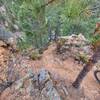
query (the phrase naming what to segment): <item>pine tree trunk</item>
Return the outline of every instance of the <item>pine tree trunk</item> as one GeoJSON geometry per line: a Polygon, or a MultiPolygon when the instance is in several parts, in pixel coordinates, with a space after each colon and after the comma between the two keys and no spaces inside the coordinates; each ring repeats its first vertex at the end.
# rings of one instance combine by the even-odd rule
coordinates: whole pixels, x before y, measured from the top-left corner
{"type": "Polygon", "coordinates": [[[97,61],[98,60],[98,57],[100,54],[99,52],[100,52],[100,51],[99,52],[98,51],[91,57],[91,59],[89,59],[88,63],[83,68],[76,79],[72,84],[73,87],[78,88],[80,87],[80,85],[85,77],[92,68],[97,61]],[[98,54],[99,53],[99,55],[98,54]]]}

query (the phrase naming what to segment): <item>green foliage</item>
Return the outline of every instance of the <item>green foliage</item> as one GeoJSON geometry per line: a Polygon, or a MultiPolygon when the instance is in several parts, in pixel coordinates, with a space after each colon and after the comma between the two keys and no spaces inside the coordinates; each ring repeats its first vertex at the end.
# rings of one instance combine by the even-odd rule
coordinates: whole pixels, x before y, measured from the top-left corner
{"type": "MultiPolygon", "coordinates": [[[[91,33],[93,33],[93,29],[95,28],[95,23],[98,22],[99,19],[95,16],[97,15],[94,16],[94,12],[92,12],[93,7],[96,1],[97,0],[64,0],[64,3],[62,3],[59,5],[54,5],[54,7],[48,7],[47,10],[47,12],[49,8],[49,13],[47,13],[47,18],[48,18],[52,21],[50,22],[52,26],[53,27],[57,26],[57,19],[58,15],[60,17],[59,20],[62,23],[60,27],[60,34],[63,35],[76,34],[83,33],[86,37],[90,37],[91,33]]],[[[95,12],[97,11],[96,9],[95,12]]]]}
{"type": "Polygon", "coordinates": [[[75,60],[76,59],[82,62],[83,63],[87,63],[89,59],[89,57],[85,54],[78,54],[75,56],[75,60]]]}
{"type": "Polygon", "coordinates": [[[6,10],[6,13],[2,13],[0,17],[0,19],[6,21],[8,24],[8,28],[13,31],[14,31],[17,29],[13,26],[17,25],[19,27],[19,31],[22,31],[24,36],[24,38],[18,42],[21,49],[24,49],[31,45],[35,46],[36,48],[40,48],[48,43],[48,30],[50,27],[50,30],[54,31],[59,33],[59,35],[63,35],[76,34],[83,33],[86,37],[90,38],[91,34],[93,31],[95,27],[95,23],[99,21],[100,21],[100,19],[96,16],[100,16],[99,15],[100,8],[97,2],[100,2],[97,0],[60,0],[51,4],[47,5],[49,6],[40,7],[45,4],[48,0],[0,0],[0,5],[4,5],[6,10]],[[49,27],[48,28],[48,23],[51,26],[49,27]]]}
{"type": "Polygon", "coordinates": [[[86,33],[90,34],[88,33],[92,30],[91,29],[90,25],[93,24],[93,22],[95,18],[92,18],[92,14],[90,10],[89,12],[89,9],[92,5],[93,0],[87,0],[89,1],[85,0],[66,0],[65,7],[63,11],[64,14],[63,14],[62,18],[64,23],[63,24],[64,31],[63,33],[71,34],[76,33],[74,34],[79,34],[80,32],[87,35],[86,33]],[[88,29],[89,27],[89,31],[88,29]],[[91,22],[92,20],[92,23],[91,22]]]}
{"type": "Polygon", "coordinates": [[[5,19],[8,24],[8,28],[10,28],[10,30],[14,31],[14,25],[17,25],[19,27],[20,31],[21,31],[25,33],[24,36],[25,34],[24,38],[24,42],[23,40],[19,41],[19,46],[23,46],[20,48],[27,48],[28,45],[35,45],[36,47],[40,47],[38,46],[42,44],[40,44],[42,40],[41,39],[42,35],[44,34],[46,30],[45,17],[45,7],[44,7],[40,9],[40,6],[44,4],[44,0],[8,0],[10,1],[6,0],[2,0],[3,5],[6,7],[6,14],[2,16],[6,17],[5,18],[5,19]]]}
{"type": "Polygon", "coordinates": [[[92,37],[90,42],[92,42],[90,43],[95,45],[95,42],[96,44],[99,40],[100,42],[100,34],[98,34],[92,37]]]}

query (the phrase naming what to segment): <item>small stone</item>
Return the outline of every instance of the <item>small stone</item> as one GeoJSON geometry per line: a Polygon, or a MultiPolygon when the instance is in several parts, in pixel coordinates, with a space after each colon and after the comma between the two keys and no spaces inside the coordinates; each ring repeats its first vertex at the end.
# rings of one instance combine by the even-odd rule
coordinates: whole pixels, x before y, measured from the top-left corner
{"type": "Polygon", "coordinates": [[[48,80],[50,79],[50,76],[48,71],[44,69],[41,69],[39,73],[39,84],[43,84],[48,80]]]}

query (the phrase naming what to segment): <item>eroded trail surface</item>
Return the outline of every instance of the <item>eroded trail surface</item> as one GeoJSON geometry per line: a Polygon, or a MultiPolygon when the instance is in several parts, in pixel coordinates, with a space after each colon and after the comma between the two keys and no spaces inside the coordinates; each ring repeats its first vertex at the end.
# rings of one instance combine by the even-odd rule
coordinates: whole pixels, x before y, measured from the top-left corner
{"type": "MultiPolygon", "coordinates": [[[[19,79],[25,76],[28,72],[29,72],[30,68],[33,73],[38,73],[38,71],[42,68],[48,70],[53,78],[54,85],[58,86],[58,92],[62,98],[61,100],[100,100],[100,84],[97,83],[93,75],[93,69],[84,80],[82,84],[82,88],[80,90],[76,90],[72,88],[71,84],[75,79],[77,76],[79,72],[82,68],[83,66],[80,64],[76,64],[78,63],[74,61],[73,58],[69,58],[65,60],[61,60],[59,56],[56,54],[55,49],[56,47],[54,43],[53,45],[49,46],[47,50],[43,53],[42,58],[39,60],[34,60],[36,61],[30,60],[26,57],[24,57],[19,54],[17,54],[15,58],[19,60],[14,61],[17,62],[13,65],[12,65],[16,74],[14,74],[15,76],[18,75],[17,79],[19,79]],[[59,84],[61,85],[61,84],[65,86],[68,93],[69,94],[65,93],[66,95],[67,96],[63,96],[63,93],[61,91],[59,92],[60,89],[59,84]],[[81,91],[82,93],[79,92],[81,91]]],[[[35,100],[35,99],[31,99],[33,98],[27,93],[28,82],[24,82],[25,84],[26,85],[22,88],[16,91],[14,90],[14,86],[16,85],[12,85],[9,89],[9,87],[5,90],[3,92],[0,96],[0,100],[35,100]]],[[[3,62],[6,63],[6,56],[7,58],[9,54],[7,50],[5,51],[2,47],[2,50],[0,47],[0,77],[2,77],[4,79],[2,75],[4,74],[5,76],[5,72],[2,70],[6,68],[1,65],[2,63],[4,66],[3,62]]],[[[40,99],[36,97],[36,99],[36,100],[50,100],[52,99],[43,99],[45,98],[40,99]]],[[[58,99],[53,99],[56,100],[60,100],[58,99]]],[[[41,94],[43,92],[42,90],[41,94]]],[[[12,79],[14,79],[13,77],[12,79]]],[[[35,93],[37,93],[36,91],[35,93]]]]}
{"type": "MultiPolygon", "coordinates": [[[[41,62],[42,65],[39,65],[44,67],[48,70],[58,79],[66,80],[65,81],[67,85],[68,79],[71,82],[73,82],[82,68],[83,66],[78,64],[74,62],[75,61],[71,58],[68,59],[63,61],[59,59],[60,58],[56,55],[55,54],[55,45],[54,47],[53,45],[49,47],[47,51],[45,51],[41,62]]],[[[90,97],[90,100],[99,100],[100,98],[100,86],[96,81],[93,75],[93,70],[92,70],[85,79],[82,84],[82,87],[84,87],[85,95],[90,97]]],[[[37,68],[40,66],[36,65],[35,66],[35,67],[38,66],[37,68]]]]}

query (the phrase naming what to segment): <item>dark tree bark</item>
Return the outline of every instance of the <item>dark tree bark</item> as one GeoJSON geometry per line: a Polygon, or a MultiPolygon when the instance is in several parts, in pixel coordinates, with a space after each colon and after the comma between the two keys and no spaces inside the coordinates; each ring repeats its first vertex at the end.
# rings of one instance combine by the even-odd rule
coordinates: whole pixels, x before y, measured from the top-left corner
{"type": "Polygon", "coordinates": [[[47,6],[56,0],[51,0],[49,1],[45,4],[40,7],[41,8],[47,6]]]}
{"type": "Polygon", "coordinates": [[[94,54],[91,58],[92,59],[89,59],[88,63],[85,65],[81,71],[76,79],[72,84],[73,87],[78,88],[79,88],[81,83],[82,83],[83,79],[85,78],[88,73],[92,68],[97,61],[99,58],[100,60],[100,47],[94,54]]]}

